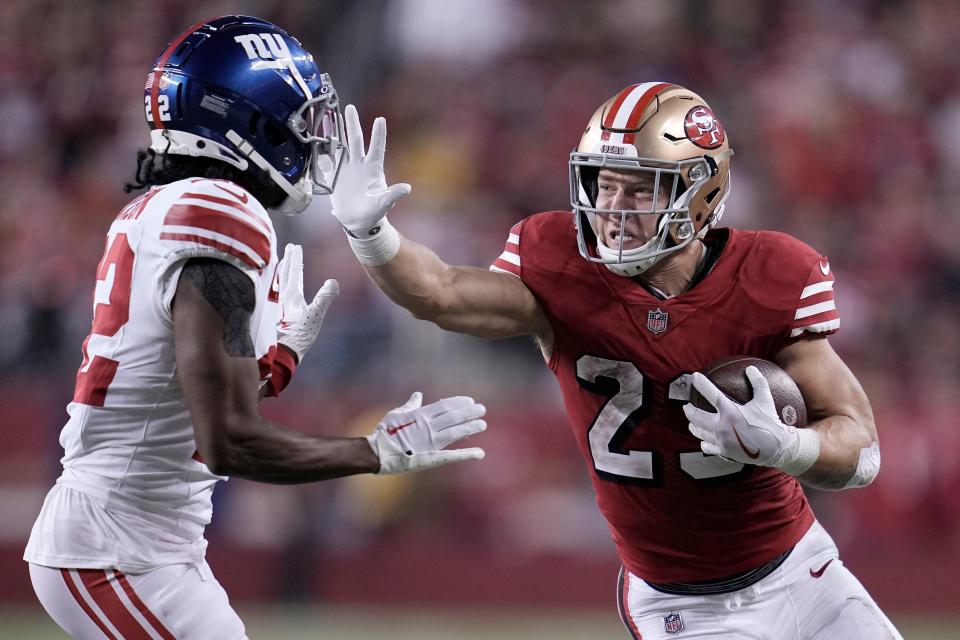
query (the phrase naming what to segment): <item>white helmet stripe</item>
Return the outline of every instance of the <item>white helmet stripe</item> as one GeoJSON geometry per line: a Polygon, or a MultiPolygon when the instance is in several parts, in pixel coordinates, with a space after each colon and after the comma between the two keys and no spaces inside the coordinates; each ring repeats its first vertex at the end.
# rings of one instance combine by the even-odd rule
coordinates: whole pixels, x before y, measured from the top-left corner
{"type": "Polygon", "coordinates": [[[648,82],[637,85],[624,100],[621,104],[613,120],[611,128],[616,129],[621,129],[625,128],[636,106],[650,89],[656,86],[666,84],[661,82],[648,82]]]}

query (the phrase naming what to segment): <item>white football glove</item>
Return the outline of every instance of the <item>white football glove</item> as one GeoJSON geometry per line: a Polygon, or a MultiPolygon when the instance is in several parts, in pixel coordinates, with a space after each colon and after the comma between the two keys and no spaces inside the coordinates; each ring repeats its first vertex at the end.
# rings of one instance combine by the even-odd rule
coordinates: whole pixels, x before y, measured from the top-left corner
{"type": "Polygon", "coordinates": [[[372,128],[369,151],[365,153],[363,131],[361,127],[357,110],[354,105],[348,105],[345,110],[345,125],[348,143],[341,161],[340,172],[331,198],[333,214],[353,237],[364,239],[377,234],[387,213],[401,197],[410,193],[412,187],[404,182],[387,186],[384,171],[384,160],[386,137],[386,120],[382,117],[376,118],[372,128]]]}
{"type": "Polygon", "coordinates": [[[406,404],[390,411],[367,438],[370,445],[380,462],[379,474],[397,474],[426,469],[458,461],[482,459],[485,454],[482,448],[471,448],[444,450],[446,446],[486,429],[486,422],[480,419],[485,413],[485,407],[469,397],[460,396],[447,398],[421,407],[422,393],[414,392],[406,404]]]}
{"type": "Polygon", "coordinates": [[[318,336],[325,315],[330,305],[339,292],[339,283],[332,279],[326,280],[309,305],[305,301],[303,287],[303,260],[302,247],[295,244],[286,244],[283,258],[278,265],[279,289],[279,300],[282,310],[281,318],[277,325],[278,343],[287,346],[296,354],[298,363],[302,361],[306,353],[318,336]]]}
{"type": "Polygon", "coordinates": [[[703,374],[695,372],[692,376],[693,387],[716,409],[715,413],[699,409],[689,402],[682,407],[689,422],[689,431],[701,441],[702,453],[719,456],[741,463],[778,468],[791,475],[798,476],[808,470],[818,459],[820,446],[818,433],[812,429],[789,426],[780,421],[767,381],[755,366],[750,366],[745,371],[754,392],[750,401],[742,405],[730,399],[703,374]]]}

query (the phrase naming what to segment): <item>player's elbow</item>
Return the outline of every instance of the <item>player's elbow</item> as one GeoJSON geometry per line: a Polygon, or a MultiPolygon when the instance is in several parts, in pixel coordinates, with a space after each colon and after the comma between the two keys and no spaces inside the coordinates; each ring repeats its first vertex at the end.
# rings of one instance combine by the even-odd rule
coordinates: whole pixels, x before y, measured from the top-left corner
{"type": "Polygon", "coordinates": [[[205,464],[212,473],[222,476],[242,475],[244,468],[244,454],[245,448],[242,444],[249,439],[245,434],[249,420],[242,416],[220,416],[216,419],[210,421],[198,430],[198,436],[202,433],[202,437],[197,437],[197,449],[205,464]]]}

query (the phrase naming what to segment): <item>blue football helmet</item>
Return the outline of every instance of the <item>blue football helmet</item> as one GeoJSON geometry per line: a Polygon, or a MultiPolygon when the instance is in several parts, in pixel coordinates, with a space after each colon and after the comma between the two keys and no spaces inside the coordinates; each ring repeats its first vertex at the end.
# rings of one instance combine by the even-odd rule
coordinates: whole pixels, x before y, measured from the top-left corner
{"type": "Polygon", "coordinates": [[[286,31],[267,21],[247,16],[226,16],[193,25],[164,48],[149,75],[145,87],[145,114],[151,130],[151,147],[155,152],[213,158],[245,171],[253,166],[263,171],[288,194],[278,211],[297,214],[308,205],[314,194],[331,194],[339,171],[339,152],[346,140],[337,95],[328,74],[321,73],[309,52],[286,31]]]}

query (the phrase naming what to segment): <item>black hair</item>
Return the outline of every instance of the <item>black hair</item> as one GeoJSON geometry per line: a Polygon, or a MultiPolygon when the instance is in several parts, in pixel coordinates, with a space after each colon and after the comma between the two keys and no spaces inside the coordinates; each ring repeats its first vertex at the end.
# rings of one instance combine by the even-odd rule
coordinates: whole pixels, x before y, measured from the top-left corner
{"type": "Polygon", "coordinates": [[[226,163],[209,158],[163,153],[158,153],[152,149],[140,149],[137,153],[137,165],[134,181],[125,183],[123,190],[127,193],[157,185],[162,185],[192,177],[229,180],[246,189],[266,208],[279,207],[287,196],[286,192],[270,179],[267,173],[256,169],[252,171],[242,171],[226,163]]]}

